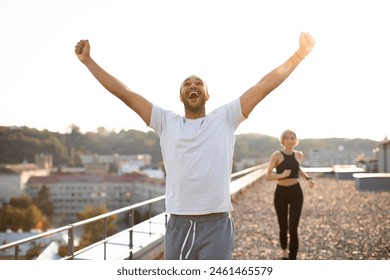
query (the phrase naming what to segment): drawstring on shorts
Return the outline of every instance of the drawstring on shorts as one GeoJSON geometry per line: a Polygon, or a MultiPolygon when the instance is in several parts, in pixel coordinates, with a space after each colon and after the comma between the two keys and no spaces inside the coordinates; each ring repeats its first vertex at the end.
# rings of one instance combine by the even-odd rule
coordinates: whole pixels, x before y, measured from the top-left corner
{"type": "Polygon", "coordinates": [[[184,241],[181,248],[180,257],[179,259],[182,260],[182,257],[185,245],[186,245],[189,235],[191,231],[192,228],[193,230],[192,240],[190,248],[185,256],[185,259],[187,259],[193,247],[195,241],[196,225],[196,221],[189,220],[190,222],[190,226],[188,230],[184,241]]]}

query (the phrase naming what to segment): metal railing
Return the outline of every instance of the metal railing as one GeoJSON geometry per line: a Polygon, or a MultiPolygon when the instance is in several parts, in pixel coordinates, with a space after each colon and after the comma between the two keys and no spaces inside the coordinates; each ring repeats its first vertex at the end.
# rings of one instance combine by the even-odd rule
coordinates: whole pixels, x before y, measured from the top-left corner
{"type": "MultiPolygon", "coordinates": [[[[113,239],[116,235],[108,236],[108,218],[118,214],[128,214],[129,226],[128,230],[129,238],[128,259],[133,259],[133,247],[134,213],[135,209],[161,201],[165,199],[165,195],[164,195],[151,199],[122,208],[84,220],[51,230],[20,240],[0,246],[0,252],[14,247],[14,260],[19,260],[19,250],[21,245],[28,243],[60,233],[67,232],[68,237],[67,244],[67,255],[62,258],[64,260],[71,260],[86,251],[103,244],[104,252],[104,259],[106,259],[106,251],[108,242],[113,239]],[[101,240],[75,252],[75,231],[76,229],[91,223],[104,220],[104,238],[101,240]]],[[[237,183],[232,188],[232,192],[237,192],[242,187],[244,187],[252,183],[263,175],[267,164],[263,164],[246,169],[232,174],[232,183],[236,181],[241,181],[237,189],[237,183]],[[261,172],[256,173],[259,169],[261,172]]],[[[167,221],[168,214],[165,214],[165,225],[167,221]]]]}
{"type": "MultiPolygon", "coordinates": [[[[84,252],[85,248],[75,252],[75,229],[97,221],[104,220],[104,239],[100,241],[93,244],[92,247],[97,246],[103,243],[104,245],[113,238],[113,236],[109,237],[107,236],[108,228],[107,229],[108,222],[108,218],[118,214],[128,213],[129,223],[129,245],[129,258],[132,258],[133,231],[134,221],[134,212],[137,208],[151,204],[165,199],[165,196],[160,196],[155,198],[138,203],[113,211],[71,224],[39,234],[20,240],[13,242],[0,246],[0,251],[5,250],[10,248],[14,248],[14,259],[17,260],[19,259],[19,249],[21,245],[28,243],[57,234],[63,232],[68,231],[67,254],[63,259],[72,259],[76,256],[84,252]]],[[[90,249],[91,245],[87,247],[90,249]]],[[[106,246],[103,247],[106,249],[106,246]]]]}

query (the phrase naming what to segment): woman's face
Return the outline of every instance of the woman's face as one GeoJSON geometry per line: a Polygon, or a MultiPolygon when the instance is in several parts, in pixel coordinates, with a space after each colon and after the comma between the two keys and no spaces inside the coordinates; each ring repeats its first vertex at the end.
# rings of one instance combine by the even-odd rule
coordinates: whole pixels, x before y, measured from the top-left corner
{"type": "Polygon", "coordinates": [[[297,139],[296,138],[295,134],[293,133],[287,133],[283,138],[282,145],[287,148],[291,148],[295,147],[297,139]]]}

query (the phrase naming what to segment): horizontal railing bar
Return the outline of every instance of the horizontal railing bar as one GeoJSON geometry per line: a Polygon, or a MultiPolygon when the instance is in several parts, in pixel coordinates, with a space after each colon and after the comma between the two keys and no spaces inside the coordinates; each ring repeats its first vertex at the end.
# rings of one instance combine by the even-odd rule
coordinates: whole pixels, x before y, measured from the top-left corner
{"type": "Polygon", "coordinates": [[[125,207],[103,214],[82,221],[76,222],[72,224],[74,227],[78,227],[104,218],[110,217],[110,216],[126,212],[137,208],[140,207],[165,199],[165,195],[164,195],[151,199],[138,203],[125,207]]]}
{"type": "Polygon", "coordinates": [[[261,164],[263,165],[259,165],[252,167],[236,172],[231,175],[231,178],[233,178],[244,175],[259,169],[263,168],[266,164],[261,164]]]}
{"type": "Polygon", "coordinates": [[[19,244],[19,245],[37,240],[49,236],[68,230],[73,227],[77,227],[108,217],[135,209],[164,199],[165,195],[154,198],[138,203],[125,207],[103,214],[94,217],[78,222],[71,224],[55,229],[51,230],[26,238],[3,245],[0,246],[0,250],[4,250],[15,246],[19,244]]]}
{"type": "Polygon", "coordinates": [[[64,231],[67,230],[72,227],[71,225],[67,225],[56,229],[51,230],[29,237],[16,241],[5,244],[0,246],[0,250],[4,250],[15,246],[34,241],[38,239],[44,238],[48,236],[52,236],[53,235],[64,231]]]}

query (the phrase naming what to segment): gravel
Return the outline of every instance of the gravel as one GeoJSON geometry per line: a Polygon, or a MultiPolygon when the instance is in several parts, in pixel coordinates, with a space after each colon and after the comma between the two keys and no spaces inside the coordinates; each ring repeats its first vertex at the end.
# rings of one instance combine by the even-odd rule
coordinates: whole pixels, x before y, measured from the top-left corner
{"type": "MultiPolygon", "coordinates": [[[[306,182],[302,181],[301,184],[304,195],[304,203],[299,228],[299,236],[300,246],[297,258],[303,260],[390,260],[390,192],[382,191],[371,192],[365,191],[357,191],[354,180],[339,180],[332,178],[318,177],[314,178],[316,185],[310,189],[306,182]]],[[[281,259],[281,251],[279,243],[279,233],[275,210],[273,204],[273,198],[276,182],[263,180],[249,187],[233,199],[234,210],[232,214],[236,228],[236,245],[233,255],[233,259],[240,260],[252,260],[265,259],[274,260],[281,259]]]]}

